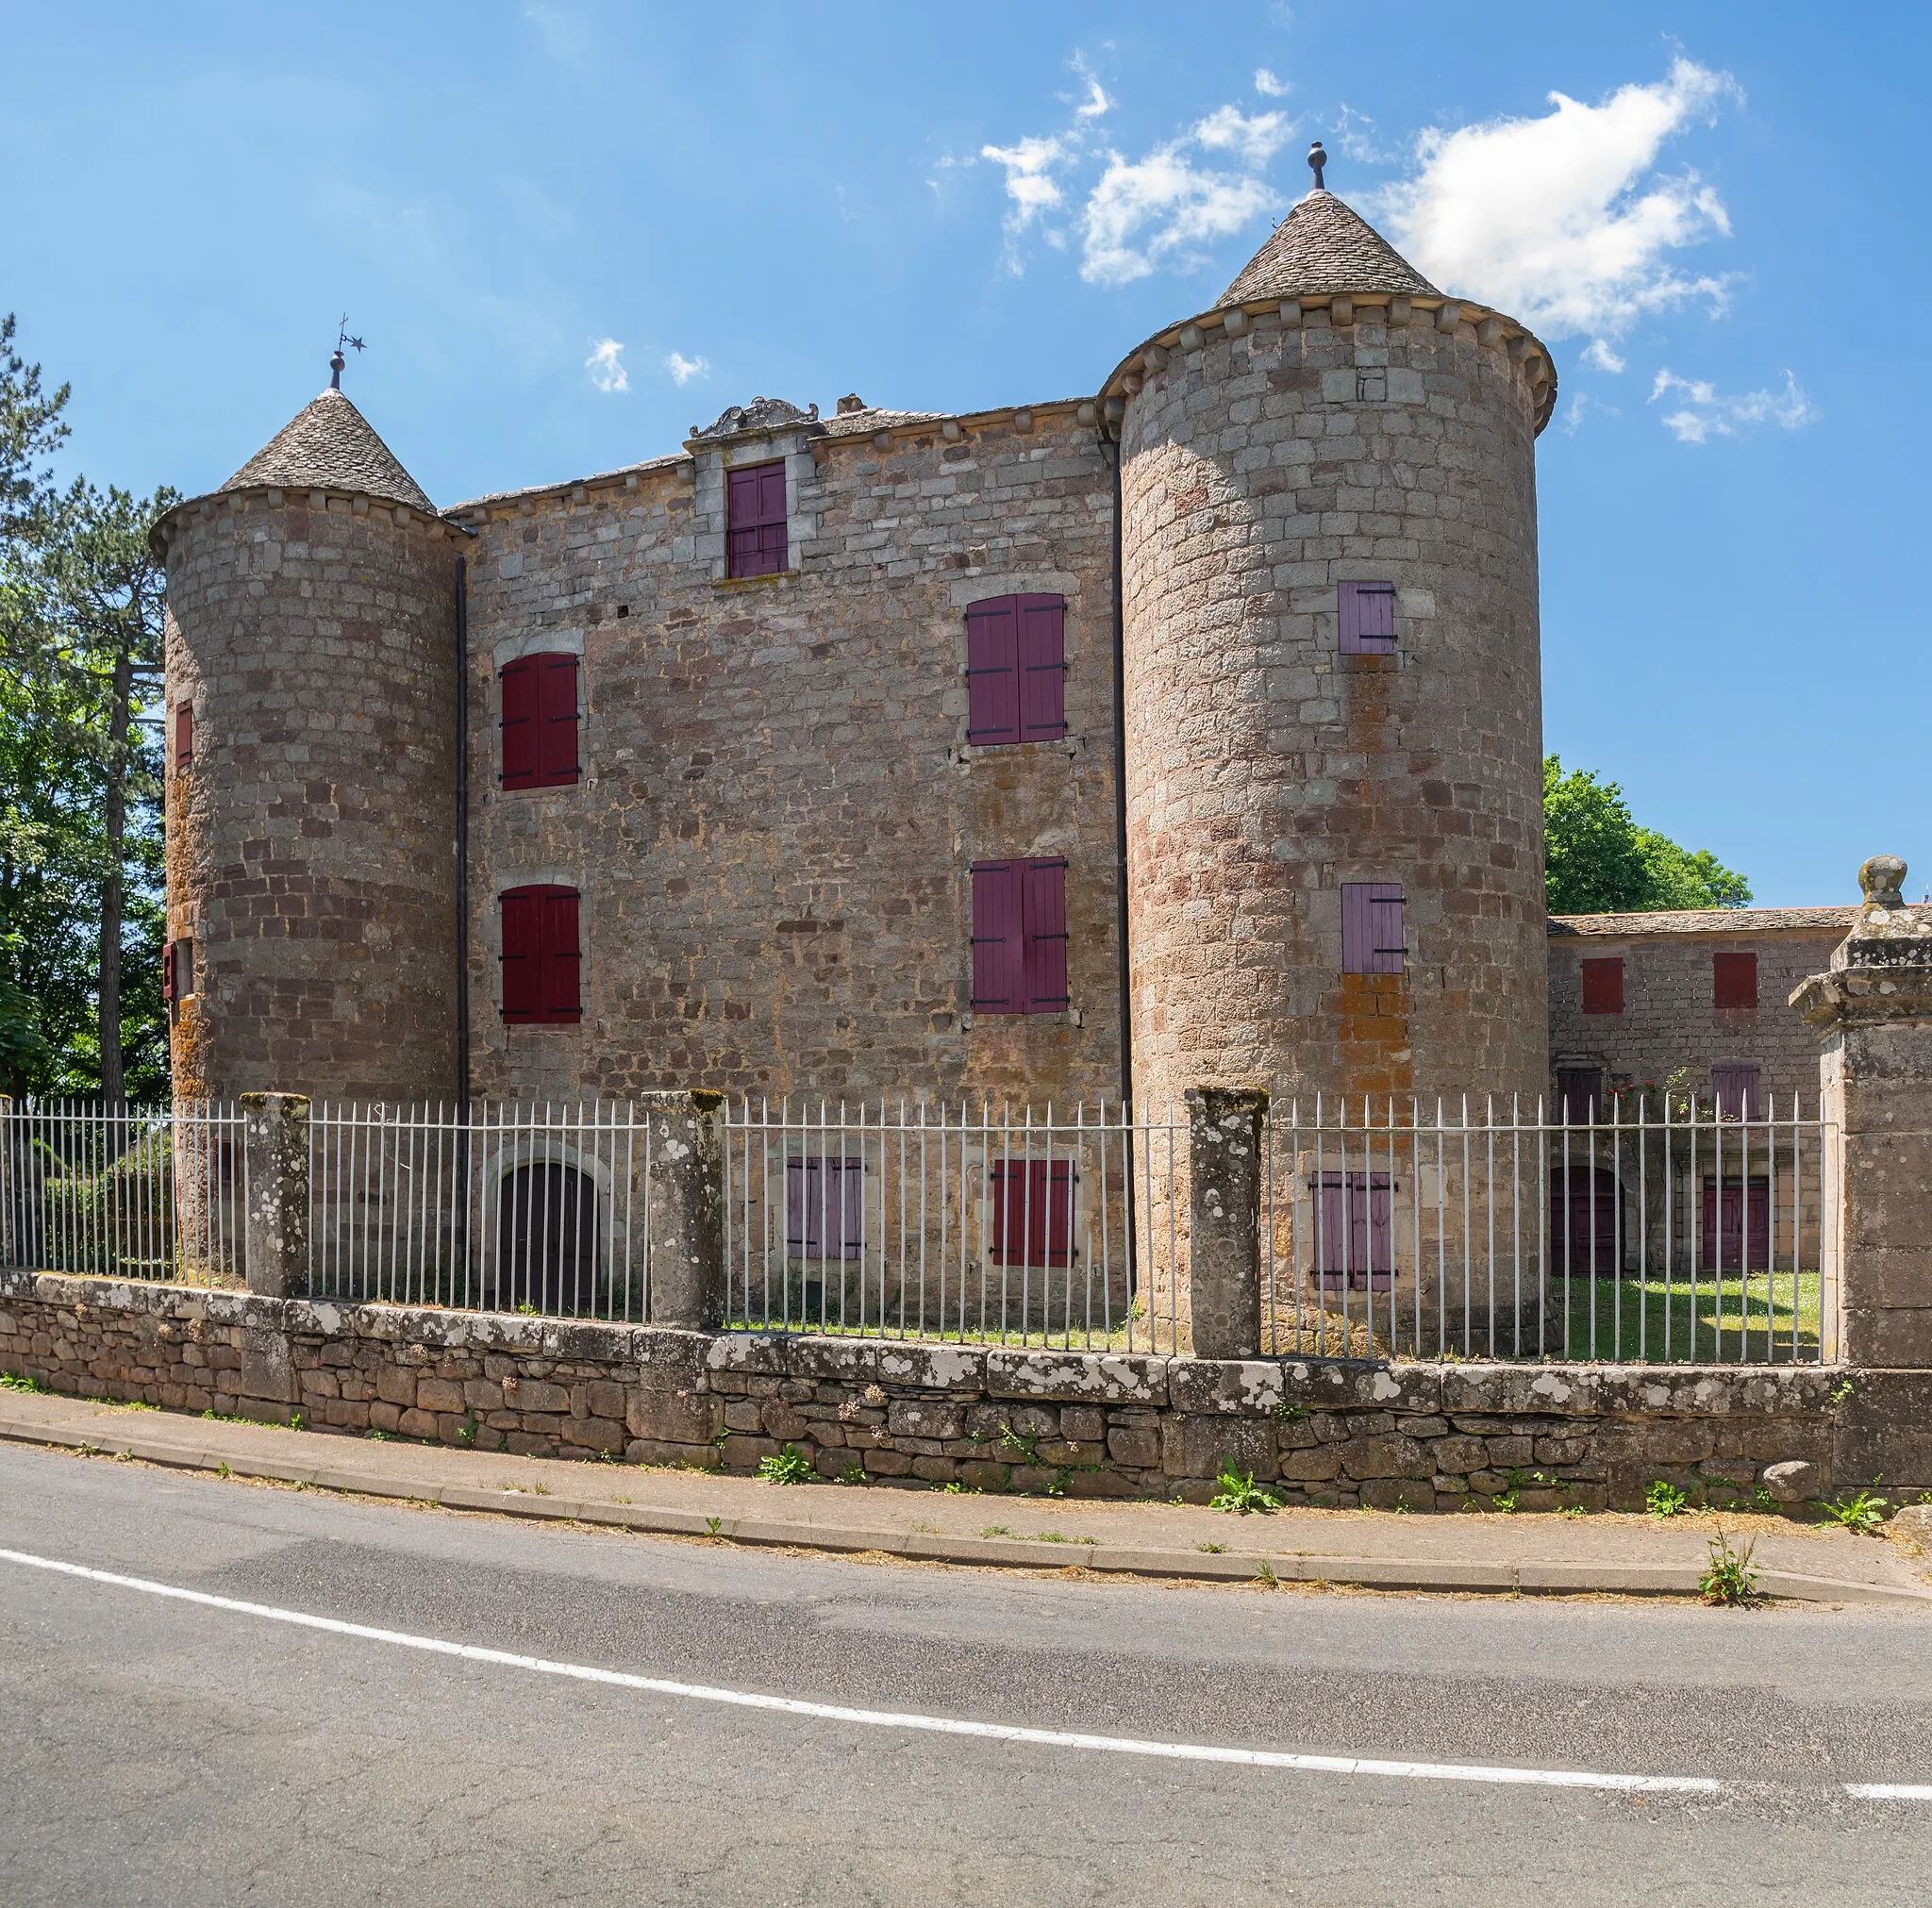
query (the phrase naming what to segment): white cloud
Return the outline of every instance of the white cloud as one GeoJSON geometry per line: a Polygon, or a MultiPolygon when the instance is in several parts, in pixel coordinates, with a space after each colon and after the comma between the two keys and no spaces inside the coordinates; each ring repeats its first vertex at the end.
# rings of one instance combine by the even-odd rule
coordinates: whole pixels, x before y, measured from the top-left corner
{"type": "Polygon", "coordinates": [[[1257,69],[1254,75],[1254,89],[1263,96],[1275,98],[1286,97],[1291,90],[1289,84],[1281,80],[1270,70],[1264,67],[1257,69]]]}
{"type": "Polygon", "coordinates": [[[1626,360],[1615,351],[1605,339],[1597,338],[1591,340],[1581,355],[1582,361],[1592,368],[1612,374],[1620,373],[1626,369],[1626,360]]]}
{"type": "Polygon", "coordinates": [[[1703,444],[1712,436],[1735,436],[1740,427],[1767,422],[1793,431],[1815,422],[1819,413],[1788,370],[1783,390],[1763,390],[1730,397],[1720,395],[1712,382],[1681,378],[1666,368],[1657,371],[1650,395],[1650,403],[1674,397],[1682,407],[1663,415],[1662,422],[1682,442],[1703,444]]]}
{"type": "Polygon", "coordinates": [[[622,361],[623,344],[614,339],[607,338],[594,341],[591,355],[584,362],[594,386],[601,391],[608,393],[626,391],[629,388],[627,373],[622,361]]]}
{"type": "Polygon", "coordinates": [[[1438,283],[1499,304],[1553,337],[1582,332],[1613,339],[1640,317],[1704,294],[1721,307],[1725,280],[1679,272],[1669,255],[1731,229],[1718,193],[1690,171],[1666,178],[1652,172],[1660,147],[1692,120],[1711,118],[1723,102],[1742,97],[1734,80],[1679,57],[1661,82],[1623,87],[1596,107],[1552,92],[1553,111],[1541,118],[1499,120],[1449,131],[1427,129],[1418,139],[1419,175],[1380,195],[1397,246],[1438,283]]]}
{"type": "Polygon", "coordinates": [[[1113,152],[1082,213],[1083,252],[1081,275],[1091,282],[1113,287],[1134,281],[1165,265],[1185,269],[1205,260],[1205,245],[1232,235],[1277,202],[1274,191],[1257,176],[1213,172],[1194,166],[1186,156],[1187,140],[1158,146],[1135,163],[1113,152]]]}
{"type": "Polygon", "coordinates": [[[1233,105],[1224,105],[1197,124],[1191,138],[1202,146],[1214,150],[1236,152],[1250,169],[1262,168],[1290,137],[1291,127],[1286,115],[1278,110],[1245,116],[1233,105]]]}
{"type": "Polygon", "coordinates": [[[697,378],[708,377],[711,368],[708,358],[701,355],[688,358],[675,350],[664,358],[664,367],[675,384],[681,388],[697,378]]]}
{"type": "Polygon", "coordinates": [[[1336,139],[1344,156],[1360,165],[1382,165],[1390,163],[1395,156],[1380,146],[1374,119],[1351,108],[1344,102],[1339,107],[1336,139]]]}

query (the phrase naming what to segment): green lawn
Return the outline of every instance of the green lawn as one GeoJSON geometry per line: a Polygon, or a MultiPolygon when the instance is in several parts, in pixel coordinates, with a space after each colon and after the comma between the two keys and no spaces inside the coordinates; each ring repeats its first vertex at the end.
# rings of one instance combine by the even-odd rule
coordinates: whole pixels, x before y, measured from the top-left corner
{"type": "Polygon", "coordinates": [[[1568,1299],[1568,1356],[1576,1360],[1644,1358],[1650,1362],[1807,1362],[1818,1359],[1820,1337],[1820,1275],[1816,1271],[1702,1274],[1693,1287],[1687,1278],[1608,1281],[1551,1280],[1550,1319],[1560,1333],[1568,1299]]]}

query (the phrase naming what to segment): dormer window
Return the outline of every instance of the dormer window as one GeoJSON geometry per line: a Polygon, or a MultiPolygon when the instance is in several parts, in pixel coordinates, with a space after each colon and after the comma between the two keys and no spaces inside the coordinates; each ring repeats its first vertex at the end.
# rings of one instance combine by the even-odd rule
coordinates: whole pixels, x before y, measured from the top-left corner
{"type": "Polygon", "coordinates": [[[727,472],[727,575],[733,579],[781,573],[788,568],[789,539],[784,460],[780,459],[727,472]]]}

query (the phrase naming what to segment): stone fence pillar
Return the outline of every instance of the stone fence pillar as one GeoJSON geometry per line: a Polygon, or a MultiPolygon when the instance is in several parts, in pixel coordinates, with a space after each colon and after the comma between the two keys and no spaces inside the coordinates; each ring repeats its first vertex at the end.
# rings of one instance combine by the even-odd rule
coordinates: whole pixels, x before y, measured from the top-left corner
{"type": "Polygon", "coordinates": [[[649,1249],[649,1319],[653,1324],[696,1331],[716,1330],[723,1320],[726,1292],[724,1232],[724,1097],[708,1090],[641,1094],[637,1102],[648,1124],[646,1199],[649,1249]]]}
{"type": "Polygon", "coordinates": [[[1790,995],[1790,1004],[1822,1035],[1821,1085],[1824,1114],[1838,1135],[1838,1198],[1821,1214],[1822,1329],[1825,1357],[1868,1369],[1932,1369],[1932,908],[1907,906],[1901,897],[1907,864],[1893,856],[1876,856],[1858,871],[1865,900],[1851,935],[1833,954],[1829,971],[1807,979],[1790,995]]]}
{"type": "Polygon", "coordinates": [[[1185,1093],[1189,1115],[1189,1312],[1192,1354],[1203,1359],[1249,1359],[1259,1355],[1261,1339],[1260,1205],[1262,1133],[1269,1095],[1262,1090],[1192,1087],[1185,1093]]]}
{"type": "Polygon", "coordinates": [[[309,1101],[306,1096],[278,1093],[244,1093],[239,1097],[242,1115],[246,1199],[243,1221],[244,1279],[249,1291],[278,1299],[305,1293],[308,1271],[309,1181],[309,1101]]]}

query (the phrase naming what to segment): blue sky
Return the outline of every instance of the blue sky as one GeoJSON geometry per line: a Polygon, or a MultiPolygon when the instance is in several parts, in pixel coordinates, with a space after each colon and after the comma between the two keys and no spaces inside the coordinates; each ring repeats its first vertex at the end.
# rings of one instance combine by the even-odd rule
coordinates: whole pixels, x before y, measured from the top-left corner
{"type": "Polygon", "coordinates": [[[1857,862],[1883,849],[1914,862],[1914,895],[1932,878],[1924,737],[1932,668],[1909,551],[1921,547],[1928,396],[1916,361],[1927,278],[1926,151],[1916,123],[1932,29],[1924,6],[1568,6],[1512,12],[1413,5],[791,5],[206,6],[0,5],[0,38],[15,78],[0,137],[9,207],[0,241],[0,307],[18,311],[25,351],[75,388],[70,468],[135,488],[216,486],[322,386],[341,313],[369,340],[346,387],[439,504],[671,451],[691,425],[755,394],[961,409],[1088,392],[1152,328],[1208,306],[1307,183],[1306,142],[1326,140],[1329,179],[1439,280],[1536,324],[1557,356],[1563,400],[1540,450],[1547,746],[1622,781],[1640,818],[1742,869],[1766,904],[1854,900],[1857,862]]]}

